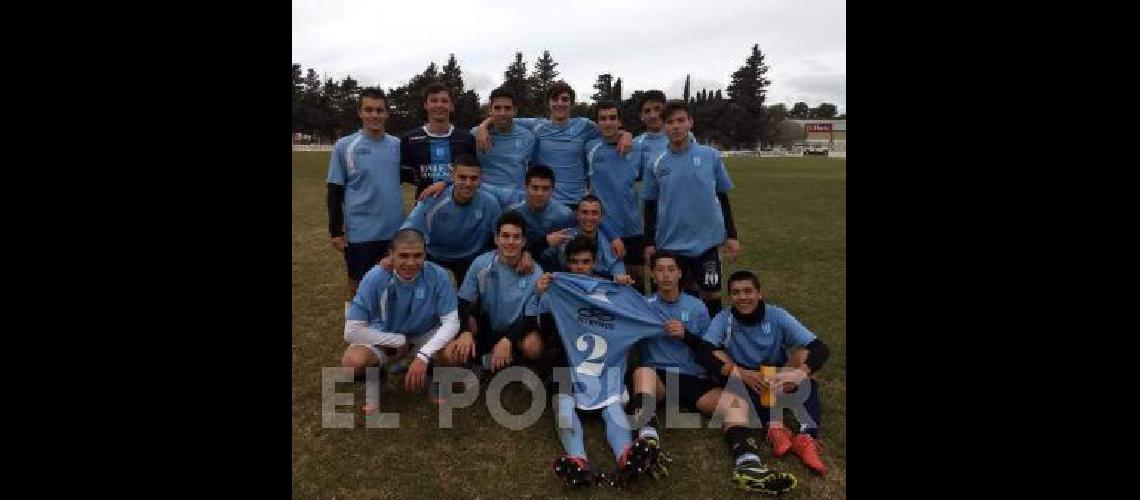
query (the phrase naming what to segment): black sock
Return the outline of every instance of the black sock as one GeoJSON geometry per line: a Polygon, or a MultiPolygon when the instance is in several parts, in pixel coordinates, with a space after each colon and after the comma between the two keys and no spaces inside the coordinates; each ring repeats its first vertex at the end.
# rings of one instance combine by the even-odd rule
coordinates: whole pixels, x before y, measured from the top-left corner
{"type": "Polygon", "coordinates": [[[727,444],[733,457],[735,465],[740,465],[742,462],[754,460],[759,463],[759,450],[756,437],[754,430],[743,426],[734,426],[727,428],[724,435],[727,444]]]}
{"type": "Polygon", "coordinates": [[[707,307],[710,318],[716,316],[716,314],[720,312],[722,308],[720,297],[712,300],[702,299],[707,307]]]}
{"type": "Polygon", "coordinates": [[[658,418],[654,407],[654,411],[651,415],[648,421],[644,427],[648,427],[654,429],[650,436],[659,439],[659,437],[656,432],[659,427],[658,418]]]}
{"type": "MultiPolygon", "coordinates": [[[[633,424],[644,422],[646,423],[640,427],[652,427],[656,430],[657,426],[656,405],[656,399],[653,394],[642,392],[638,392],[633,394],[626,408],[627,414],[633,415],[633,424]]],[[[636,439],[639,429],[640,428],[634,430],[636,439]]]]}

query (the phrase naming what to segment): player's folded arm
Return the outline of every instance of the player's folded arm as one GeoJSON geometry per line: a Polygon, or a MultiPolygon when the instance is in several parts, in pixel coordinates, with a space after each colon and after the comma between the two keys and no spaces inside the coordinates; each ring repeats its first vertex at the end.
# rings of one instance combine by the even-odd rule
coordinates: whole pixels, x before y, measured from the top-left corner
{"type": "Polygon", "coordinates": [[[432,357],[458,334],[460,325],[457,309],[452,311],[439,317],[441,324],[430,332],[431,336],[416,353],[417,358],[425,362],[429,362],[432,357]]]}
{"type": "Polygon", "coordinates": [[[351,344],[379,345],[396,348],[403,346],[406,342],[406,336],[400,333],[388,332],[382,331],[371,327],[366,321],[360,320],[347,320],[345,326],[344,335],[345,341],[351,344]]]}

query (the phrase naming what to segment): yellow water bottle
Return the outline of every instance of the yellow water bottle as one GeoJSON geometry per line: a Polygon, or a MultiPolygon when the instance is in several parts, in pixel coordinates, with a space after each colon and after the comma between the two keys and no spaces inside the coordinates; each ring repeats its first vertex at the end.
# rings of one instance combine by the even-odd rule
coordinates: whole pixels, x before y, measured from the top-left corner
{"type": "MultiPolygon", "coordinates": [[[[770,385],[769,388],[761,390],[760,398],[760,402],[762,406],[769,408],[775,405],[775,394],[770,385]]],[[[761,377],[769,381],[777,374],[777,366],[762,365],[758,371],[761,377]]]]}

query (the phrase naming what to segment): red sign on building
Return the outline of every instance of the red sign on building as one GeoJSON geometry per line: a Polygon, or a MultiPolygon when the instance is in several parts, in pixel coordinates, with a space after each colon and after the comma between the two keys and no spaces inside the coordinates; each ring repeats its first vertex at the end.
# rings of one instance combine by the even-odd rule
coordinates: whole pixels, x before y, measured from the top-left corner
{"type": "Polygon", "coordinates": [[[832,123],[810,123],[805,126],[807,132],[831,132],[832,128],[832,123]]]}

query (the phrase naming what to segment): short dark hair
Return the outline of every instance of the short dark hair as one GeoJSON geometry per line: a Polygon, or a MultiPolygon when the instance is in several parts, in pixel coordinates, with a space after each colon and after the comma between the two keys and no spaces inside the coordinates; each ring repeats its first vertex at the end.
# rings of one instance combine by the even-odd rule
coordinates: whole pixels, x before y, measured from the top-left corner
{"type": "Polygon", "coordinates": [[[596,202],[599,206],[599,207],[604,213],[604,205],[600,199],[594,194],[588,194],[581,198],[578,204],[578,208],[580,209],[582,204],[589,202],[596,202]]]}
{"type": "Polygon", "coordinates": [[[666,121],[674,114],[680,111],[684,111],[691,120],[692,115],[689,109],[687,102],[680,100],[673,100],[666,103],[663,108],[661,115],[661,120],[666,121]]]}
{"type": "Polygon", "coordinates": [[[515,93],[511,89],[504,87],[500,87],[493,90],[490,94],[489,98],[489,102],[493,102],[494,99],[499,98],[509,98],[514,106],[518,107],[518,99],[515,93]]]}
{"type": "Polygon", "coordinates": [[[728,281],[730,283],[738,281],[751,281],[754,286],[759,291],[761,287],[759,277],[754,272],[747,270],[740,270],[731,274],[728,281]]]}
{"type": "Polygon", "coordinates": [[[374,87],[370,87],[362,90],[358,98],[358,108],[362,107],[364,98],[379,99],[384,100],[384,107],[388,108],[388,99],[382,89],[374,87]]]}
{"type": "Polygon", "coordinates": [[[478,162],[474,156],[468,153],[460,153],[454,158],[453,165],[457,166],[461,165],[466,166],[472,166],[476,167],[481,168],[481,166],[478,162]]]}
{"type": "Polygon", "coordinates": [[[659,102],[663,104],[667,102],[666,96],[662,91],[658,90],[649,90],[644,93],[638,106],[639,111],[644,108],[645,104],[650,101],[655,101],[659,102]]]}
{"type": "Polygon", "coordinates": [[[441,83],[437,82],[429,83],[422,94],[422,103],[426,103],[429,96],[436,93],[443,92],[447,92],[450,100],[454,101],[454,96],[452,95],[452,91],[441,83]]]}
{"type": "Polygon", "coordinates": [[[565,249],[565,255],[567,259],[576,254],[584,252],[589,252],[593,260],[597,260],[597,244],[595,240],[585,235],[581,235],[571,240],[567,245],[565,249]]]}
{"type": "Polygon", "coordinates": [[[529,182],[532,178],[549,179],[553,185],[555,181],[554,172],[549,166],[537,164],[530,167],[527,172],[524,179],[524,184],[529,184],[529,182]]]}
{"type": "Polygon", "coordinates": [[[410,242],[417,242],[426,247],[426,239],[423,233],[417,229],[409,227],[400,230],[396,232],[391,241],[391,250],[394,250],[397,245],[401,245],[410,242]]]}
{"type": "Polygon", "coordinates": [[[498,234],[504,225],[513,225],[518,227],[522,230],[525,240],[525,220],[521,214],[521,213],[516,210],[509,210],[501,215],[496,222],[495,229],[495,233],[498,234]]]}
{"type": "Polygon", "coordinates": [[[681,266],[681,260],[676,252],[669,250],[662,250],[654,253],[651,259],[650,266],[651,268],[655,268],[657,261],[661,259],[672,259],[681,272],[681,276],[684,276],[684,266],[681,266]]]}
{"type": "Polygon", "coordinates": [[[621,119],[621,111],[619,107],[615,102],[607,100],[603,100],[598,102],[596,106],[595,113],[595,119],[597,119],[600,114],[600,111],[604,109],[613,109],[617,110],[619,122],[621,119]]]}
{"type": "Polygon", "coordinates": [[[546,97],[547,101],[549,102],[563,93],[569,93],[572,101],[574,101],[576,94],[569,84],[564,81],[560,80],[551,85],[547,92],[546,97]]]}

